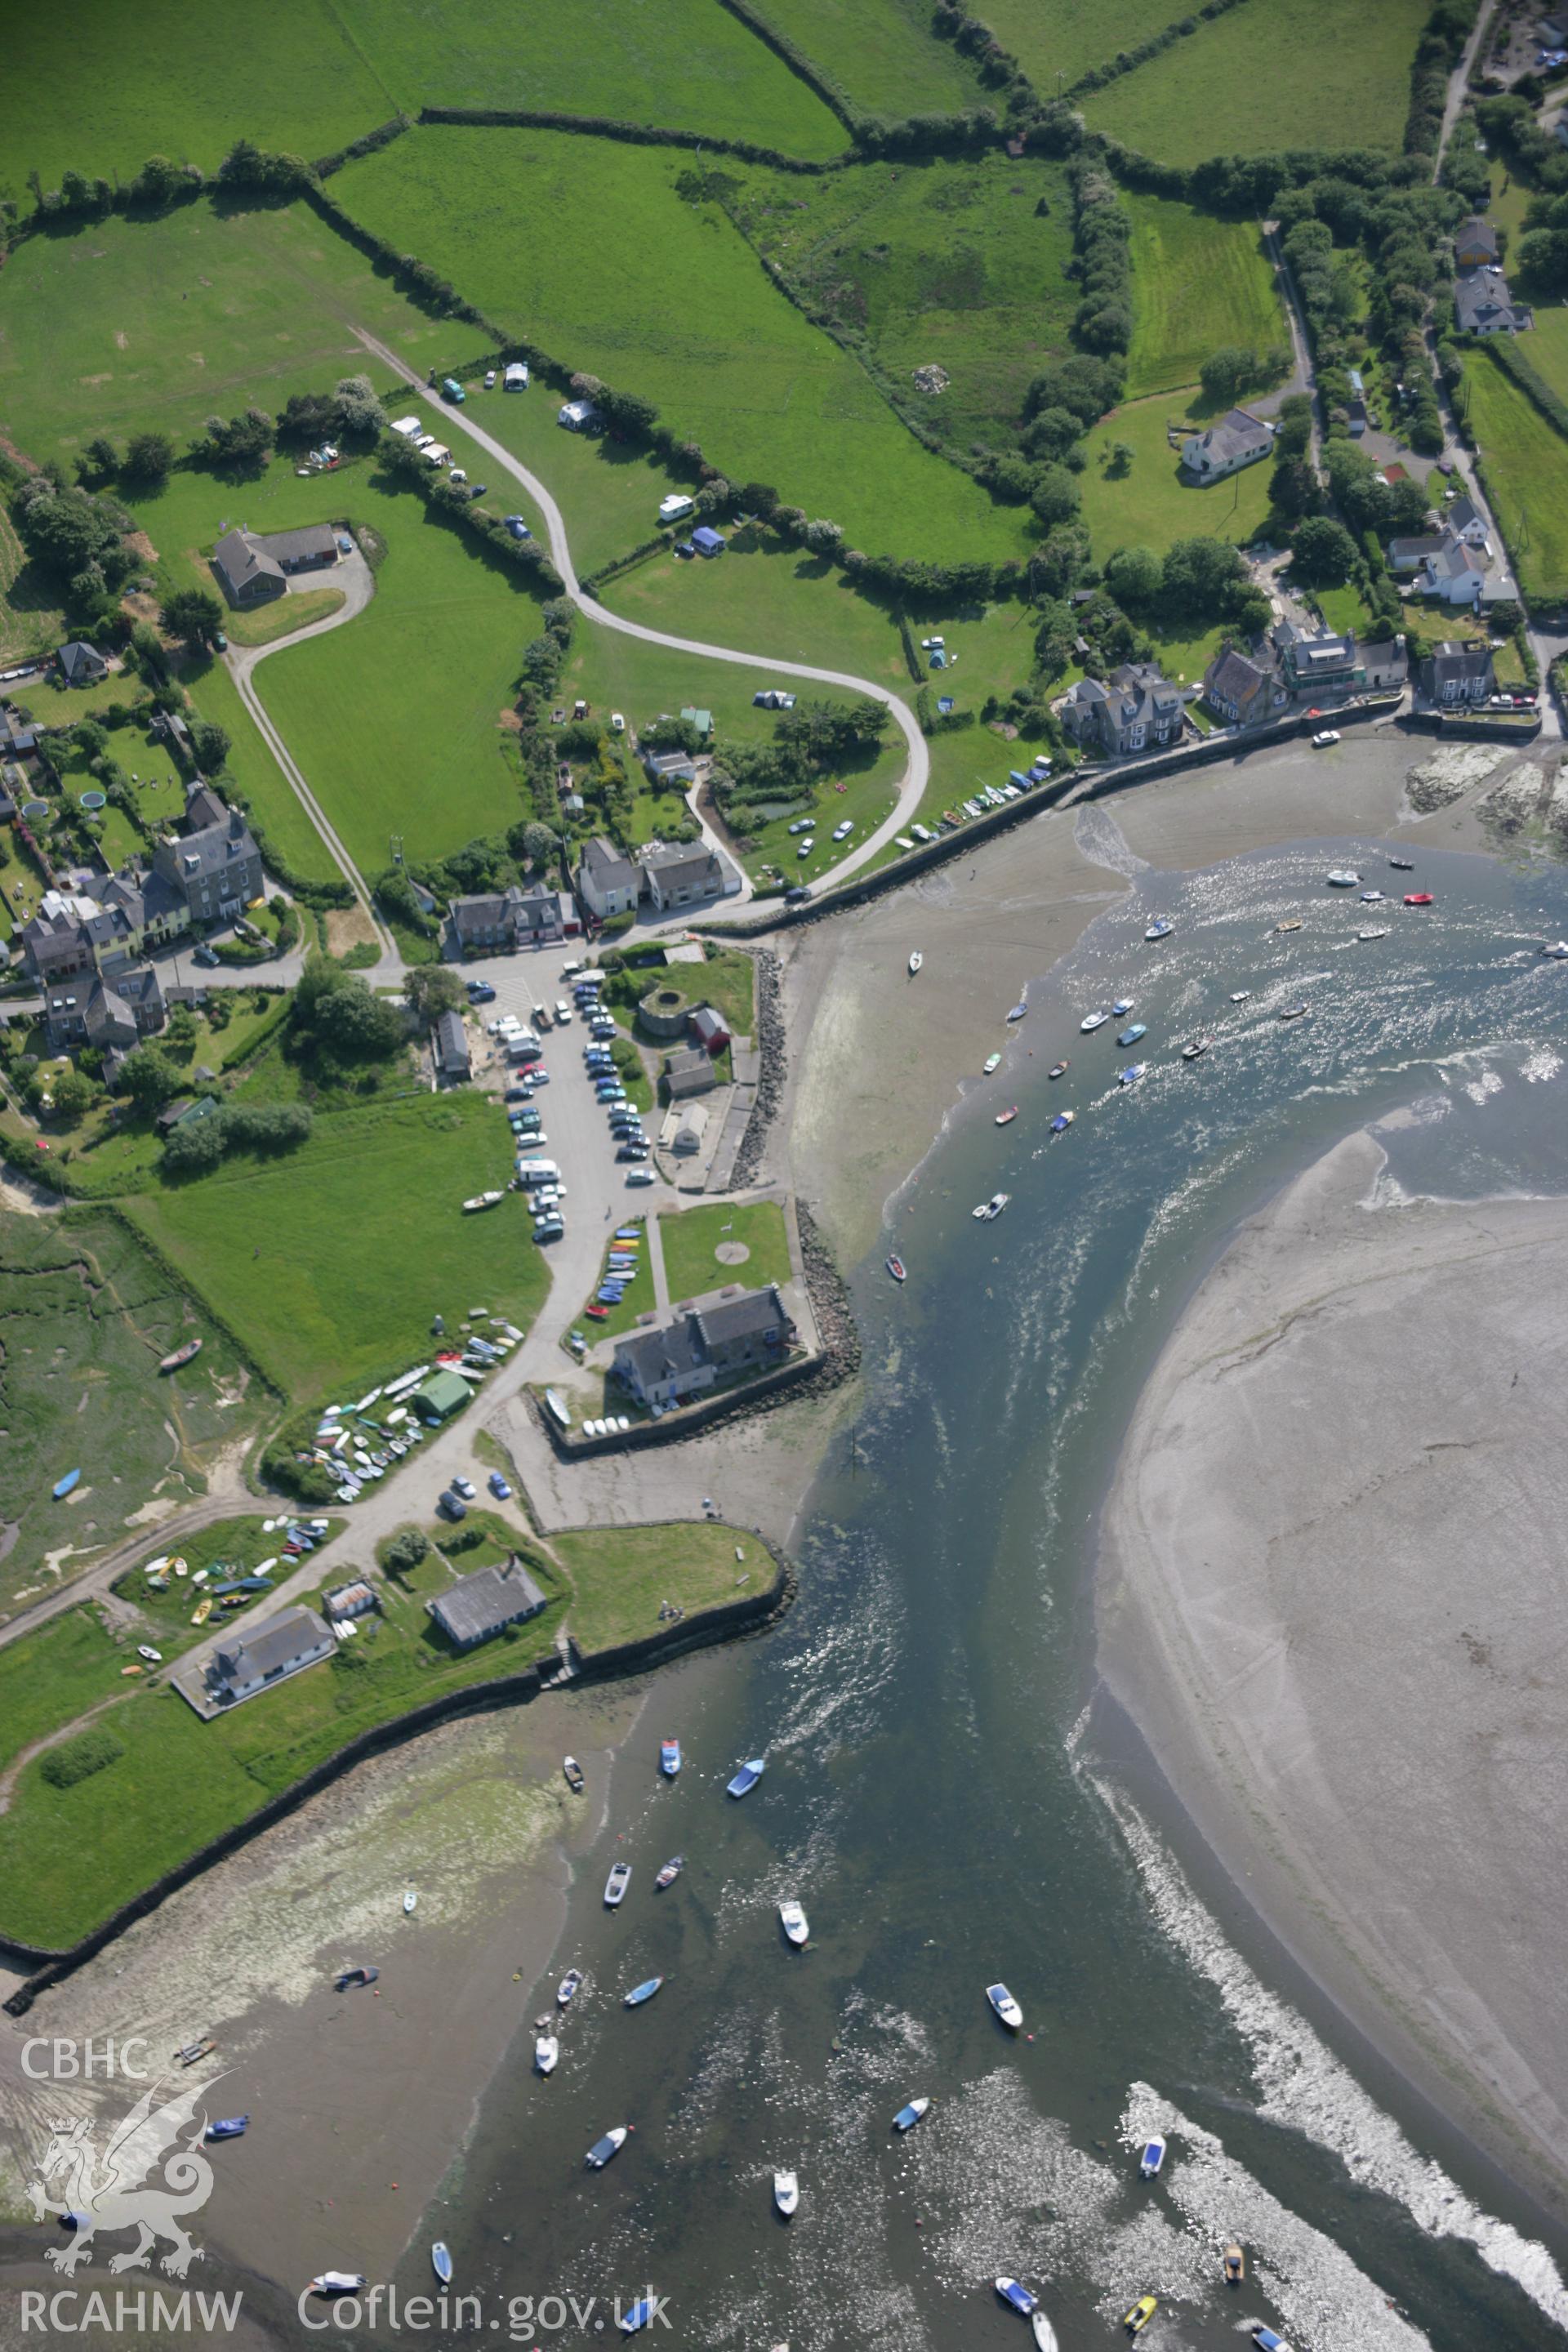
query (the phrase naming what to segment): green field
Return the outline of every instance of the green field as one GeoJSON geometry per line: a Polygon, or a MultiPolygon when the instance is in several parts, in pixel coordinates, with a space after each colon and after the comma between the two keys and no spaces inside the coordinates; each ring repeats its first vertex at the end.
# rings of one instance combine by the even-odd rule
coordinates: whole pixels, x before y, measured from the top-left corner
{"type": "Polygon", "coordinates": [[[1553,599],[1568,596],[1568,445],[1525,394],[1513,384],[1484,348],[1466,353],[1463,393],[1468,422],[1485,466],[1487,488],[1522,588],[1527,595],[1553,599]]]}
{"type": "Polygon", "coordinates": [[[1560,398],[1568,401],[1568,303],[1552,309],[1542,305],[1535,310],[1535,328],[1520,349],[1560,398]]]}
{"type": "Polygon", "coordinates": [[[240,1328],[281,1389],[302,1402],[349,1392],[416,1358],[437,1311],[455,1324],[475,1300],[523,1323],[531,1321],[548,1287],[548,1274],[526,1234],[521,1202],[512,1196],[489,1217],[464,1217],[459,1203],[472,1192],[506,1184],[512,1162],[508,1129],[490,1102],[460,1091],[366,1112],[344,1111],[319,1118],[310,1140],[280,1161],[230,1160],[216,1174],[135,1197],[125,1203],[131,1218],[184,1268],[195,1288],[240,1328]],[[417,1269],[412,1285],[395,1272],[417,1269]]]}
{"type": "Polygon", "coordinates": [[[848,144],[843,127],[810,88],[714,0],[596,0],[592,11],[547,0],[468,0],[459,13],[442,12],[438,22],[423,0],[339,0],[343,24],[402,107],[413,114],[423,105],[553,110],[722,134],[813,160],[840,153],[848,144]]]}
{"type": "Polygon", "coordinates": [[[1043,96],[1054,96],[1059,85],[1069,88],[1084,72],[1110,62],[1121,49],[1134,47],[1174,21],[1169,0],[1102,0],[1100,6],[1085,7],[1080,0],[988,0],[984,20],[1020,62],[1043,96]]]}
{"type": "Polygon", "coordinates": [[[155,1494],[174,1506],[199,1497],[216,1449],[248,1435],[266,1403],[230,1346],[170,1276],[110,1215],[77,1208],[66,1219],[0,1213],[0,1312],[6,1332],[0,1386],[5,1429],[5,1517],[18,1530],[0,1566],[0,1609],[56,1586],[38,1569],[46,1554],[59,1555],[65,1577],[122,1532],[124,1521],[155,1494]],[[197,1362],[166,1380],[156,1373],[160,1357],[198,1334],[206,1343],[197,1362]],[[72,1467],[83,1472],[79,1488],[62,1503],[52,1500],[52,1485],[72,1467]]]}
{"type": "Polygon", "coordinates": [[[707,946],[707,959],[702,968],[684,967],[685,977],[675,982],[698,1000],[706,999],[721,1013],[732,1034],[750,1036],[755,1026],[755,964],[752,956],[740,950],[717,948],[710,941],[707,946]]]}
{"type": "Polygon", "coordinates": [[[193,670],[185,681],[197,714],[224,727],[232,740],[224,773],[249,804],[269,844],[298,875],[319,880],[337,879],[337,865],[239,698],[223,664],[216,659],[193,670]]]}
{"type": "Polygon", "coordinates": [[[604,602],[616,612],[661,630],[757,653],[756,672],[738,671],[748,690],[775,681],[767,656],[828,667],[890,687],[900,693],[912,689],[895,623],[877,594],[857,589],[838,572],[815,556],[759,534],[753,544],[732,545],[716,563],[683,562],[658,556],[606,585],[604,602]]]}
{"type": "Polygon", "coordinates": [[[973,481],[922,448],[889,412],[864,372],[772,287],[748,246],[716,204],[683,202],[674,184],[691,169],[690,158],[560,133],[454,130],[417,131],[342,173],[333,186],[348,210],[401,250],[416,251],[503,327],[528,335],[562,362],[646,397],[734,481],[767,480],[789,501],[840,523],[854,546],[938,559],[1016,556],[1031,541],[1027,510],[997,507],[973,481]]]}
{"type": "MultiPolygon", "coordinates": [[[[376,1579],[382,1608],[341,1651],[218,1721],[204,1725],[174,1691],[140,1689],[109,1717],[122,1754],[65,1790],[44,1782],[37,1760],[21,1773],[13,1804],[0,1819],[0,1932],[49,1947],[64,1946],[219,1832],[238,1822],[361,1732],[454,1688],[508,1676],[547,1654],[564,1623],[587,1650],[658,1632],[659,1603],[669,1599],[693,1613],[771,1584],[775,1564],[761,1540],[718,1522],[583,1530],[555,1539],[559,1568],[489,1513],[476,1519],[486,1541],[447,1562],[436,1549],[408,1576],[376,1579]],[[433,1626],[426,1603],[454,1579],[519,1547],[549,1601],[544,1612],[469,1654],[456,1655],[433,1626]]],[[[124,1656],[81,1615],[16,1645],[0,1669],[0,1693],[15,1679],[26,1739],[71,1719],[71,1685],[84,1709],[116,1687],[124,1656]]]]}
{"type": "Polygon", "coordinates": [[[865,333],[871,356],[918,404],[930,425],[965,451],[976,436],[1003,447],[1012,441],[1028,383],[1048,356],[1065,352],[1079,293],[1065,274],[1071,258],[1071,201],[1064,170],[1050,163],[991,154],[969,163],[937,161],[880,164],[809,181],[757,169],[745,174],[729,203],[749,239],[812,307],[825,310],[842,328],[865,333]],[[945,393],[921,396],[911,382],[914,370],[939,363],[952,379],[945,393]]]}
{"type": "Polygon", "coordinates": [[[858,110],[884,120],[900,120],[914,114],[958,112],[986,102],[989,96],[967,61],[952,44],[931,36],[928,13],[914,0],[765,0],[761,13],[804,52],[858,110]]]}
{"type": "Polygon", "coordinates": [[[212,169],[242,133],[270,148],[319,159],[391,117],[397,104],[341,24],[330,0],[273,0],[259,13],[236,0],[213,0],[199,10],[166,6],[141,11],[132,24],[118,0],[86,0],[72,15],[68,40],[47,11],[19,9],[7,21],[5,65],[8,86],[26,99],[12,111],[6,140],[9,173],[17,194],[34,169],[51,188],[69,167],[91,175],[130,178],[154,152],[212,169]]]}
{"type": "Polygon", "coordinates": [[[669,1298],[675,1303],[700,1296],[732,1283],[750,1288],[788,1282],[791,1274],[786,1224],[783,1209],[773,1201],[746,1203],[716,1202],[708,1206],[660,1213],[659,1231],[669,1298]],[[750,1253],[743,1264],[725,1264],[715,1253],[730,1244],[743,1247],[750,1253]]]}
{"type": "Polygon", "coordinates": [[[1216,154],[1263,152],[1307,144],[1399,149],[1409,102],[1409,72],[1417,39],[1429,12],[1426,0],[1303,0],[1270,6],[1266,0],[1245,0],[1245,4],[1198,28],[1147,63],[1084,98],[1083,110],[1090,127],[1163,163],[1187,166],[1216,154]]]}
{"type": "Polygon", "coordinates": [[[1127,395],[1167,393],[1196,383],[1203,362],[1217,349],[1233,346],[1259,352],[1289,342],[1288,327],[1258,230],[1252,223],[1223,221],[1155,196],[1128,193],[1121,200],[1131,219],[1135,330],[1128,362],[1127,395]]]}
{"type": "MultiPolygon", "coordinates": [[[[468,384],[468,406],[475,421],[546,483],[564,517],[574,569],[584,578],[647,541],[659,528],[658,506],[672,487],[690,489],[685,478],[677,482],[656,460],[606,436],[585,436],[563,431],[556,422],[561,395],[537,380],[521,394],[485,394],[478,378],[468,384]]],[[[502,512],[521,512],[538,536],[543,525],[532,500],[516,479],[503,474],[495,485],[502,512]]],[[[447,415],[443,434],[454,422],[447,415]]]]}
{"type": "Polygon", "coordinates": [[[0,278],[0,425],[10,440],[38,460],[72,454],[100,432],[120,438],[141,427],[164,428],[181,447],[210,413],[234,414],[254,402],[276,412],[293,390],[328,390],[344,374],[364,373],[383,389],[394,381],[350,331],[359,323],[423,371],[438,361],[458,362],[484,348],[479,331],[426,318],[305,205],[229,213],[204,200],[152,221],[114,217],[78,230],[26,239],[13,251],[0,278]]]}
{"type": "Polygon", "coordinates": [[[0,1649],[0,1765],[6,1765],[29,1744],[78,1717],[100,1699],[119,1696],[126,1688],[120,1668],[132,1658],[133,1644],[110,1638],[94,1608],[80,1608],[59,1616],[27,1637],[0,1649]]]}
{"type": "Polygon", "coordinates": [[[1265,461],[1209,487],[1192,486],[1180,474],[1178,454],[1167,446],[1167,420],[1184,431],[1196,428],[1179,394],[1127,404],[1096,426],[1083,444],[1089,464],[1080,479],[1083,519],[1091,531],[1095,555],[1102,562],[1117,546],[1142,544],[1161,552],[1179,539],[1207,535],[1245,544],[1254,537],[1268,510],[1270,467],[1265,461]],[[1128,473],[1117,478],[1107,471],[1107,460],[1115,443],[1125,442],[1135,452],[1128,473]]]}

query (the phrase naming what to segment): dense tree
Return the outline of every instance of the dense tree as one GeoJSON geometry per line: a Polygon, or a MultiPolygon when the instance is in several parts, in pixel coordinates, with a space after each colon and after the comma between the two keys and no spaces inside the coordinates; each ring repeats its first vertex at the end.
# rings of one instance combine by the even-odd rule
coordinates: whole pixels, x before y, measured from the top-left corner
{"type": "Polygon", "coordinates": [[[448,964],[431,963],[411,966],[405,977],[405,996],[411,1008],[427,1027],[443,1013],[462,1011],[468,1000],[464,984],[456,972],[448,964]]]}
{"type": "Polygon", "coordinates": [[[108,435],[99,435],[90,439],[82,454],[79,468],[83,482],[90,488],[96,488],[114,478],[120,469],[121,458],[117,444],[108,435]]]}
{"type": "Polygon", "coordinates": [[[174,461],[175,452],[174,441],[166,432],[152,429],[133,434],[128,445],[123,470],[126,482],[139,489],[159,488],[167,479],[174,461]]]}
{"type": "Polygon", "coordinates": [[[1047,530],[1070,520],[1079,510],[1079,494],[1071,474],[1061,465],[1047,465],[1038,470],[1030,492],[1029,504],[1047,530]]]}
{"type": "Polygon", "coordinates": [[[1302,521],[1295,532],[1292,542],[1293,572],[1308,586],[1331,586],[1343,584],[1357,559],[1356,543],[1343,525],[1327,516],[1312,516],[1302,521]]]}
{"type": "Polygon", "coordinates": [[[193,648],[198,648],[222,629],[225,615],[223,606],[211,592],[193,585],[173,591],[162,605],[162,622],[166,633],[182,640],[193,648]]]}
{"type": "Polygon", "coordinates": [[[202,434],[192,445],[192,455],[200,460],[241,474],[259,472],[272,455],[276,430],[273,419],[265,410],[253,406],[226,421],[216,415],[206,418],[202,434]]]}
{"type": "Polygon", "coordinates": [[[1106,561],[1104,571],[1106,590],[1120,604],[1136,608],[1152,604],[1163,591],[1163,578],[1161,558],[1145,546],[1116,549],[1106,561]]]}
{"type": "Polygon", "coordinates": [[[407,1036],[404,1018],[395,1005],[377,996],[358,974],[348,971],[319,954],[309,958],[290,1007],[290,1027],[295,1035],[316,1045],[331,1060],[348,1063],[384,1060],[398,1049],[407,1036]]]}
{"type": "Polygon", "coordinates": [[[341,379],[336,385],[334,400],[338,425],[344,435],[353,438],[371,439],[384,425],[384,414],[381,400],[368,376],[357,373],[341,379]]]}
{"type": "Polygon", "coordinates": [[[45,571],[63,583],[71,581],[91,563],[98,564],[108,586],[119,585],[132,567],[132,559],[122,542],[131,520],[115,503],[79,488],[60,488],[47,472],[30,478],[15,495],[12,511],[28,555],[45,571]]]}
{"type": "Polygon", "coordinates": [[[230,738],[226,730],[216,722],[197,718],[191,721],[192,743],[196,767],[205,775],[221,774],[230,749],[230,738]]]}
{"type": "Polygon", "coordinates": [[[1162,570],[1162,597],[1173,617],[1202,621],[1222,617],[1247,577],[1238,549],[1220,540],[1200,537],[1175,542],[1164,554],[1162,570]]]}
{"type": "Polygon", "coordinates": [[[180,1091],[182,1080],[180,1072],[164,1049],[154,1043],[137,1045],[126,1056],[121,1067],[117,1087],[142,1111],[152,1113],[162,1108],[180,1091]]]}

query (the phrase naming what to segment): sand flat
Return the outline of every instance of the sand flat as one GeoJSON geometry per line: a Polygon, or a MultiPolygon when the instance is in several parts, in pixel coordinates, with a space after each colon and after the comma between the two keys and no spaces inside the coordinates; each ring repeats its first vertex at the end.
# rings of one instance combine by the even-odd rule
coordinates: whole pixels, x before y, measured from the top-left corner
{"type": "Polygon", "coordinates": [[[1379,1146],[1363,1133],[1339,1145],[1247,1225],[1198,1292],[1156,1365],[1133,1419],[1106,1514],[1098,1607],[1102,1671],[1142,1727],[1169,1780],[1221,1855],[1247,1860],[1247,1895],[1335,1999],[1441,2106],[1561,2207],[1568,2189],[1561,2156],[1568,2108],[1568,1994],[1544,1956],[1561,1949],[1568,1919],[1559,1830],[1568,1785],[1568,1694],[1561,1597],[1568,1462],[1561,1434],[1568,1352],[1568,1201],[1512,1199],[1462,1204],[1388,1202],[1379,1146]]]}

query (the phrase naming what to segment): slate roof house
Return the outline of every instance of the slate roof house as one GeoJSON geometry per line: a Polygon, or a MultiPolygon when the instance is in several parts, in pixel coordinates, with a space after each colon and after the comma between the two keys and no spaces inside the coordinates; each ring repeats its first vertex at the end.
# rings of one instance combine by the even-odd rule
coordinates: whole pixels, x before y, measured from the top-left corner
{"type": "Polygon", "coordinates": [[[186,929],[189,918],[184,896],[163,877],[130,861],[101,887],[102,900],[46,892],[37,913],[23,926],[20,936],[29,976],[45,986],[98,969],[107,976],[150,946],[159,946],[186,929]]]}
{"type": "Polygon", "coordinates": [[[245,608],[285,594],[289,575],[334,565],[340,557],[335,534],[328,525],[317,525],[273,534],[254,534],[237,528],[225,535],[215,549],[211,563],[231,604],[245,608]]]}
{"type": "Polygon", "coordinates": [[[718,1081],[710,1055],[700,1046],[692,1046],[673,1054],[667,1058],[664,1074],[670,1102],[678,1103],[711,1090],[718,1081]]]}
{"type": "Polygon", "coordinates": [[[701,842],[690,845],[654,845],[643,851],[640,859],[644,891],[659,911],[698,903],[721,894],[724,884],[723,871],[715,854],[701,842]]]}
{"type": "Polygon", "coordinates": [[[1527,306],[1515,304],[1504,274],[1495,264],[1458,274],[1455,291],[1456,317],[1459,331],[1480,334],[1521,332],[1534,328],[1533,313],[1527,306]]]}
{"type": "Polygon", "coordinates": [[[1234,408],[1202,433],[1189,437],[1182,444],[1181,461],[1184,469],[1201,482],[1221,479],[1270,455],[1274,444],[1271,426],[1244,409],[1234,408]]]}
{"type": "Polygon", "coordinates": [[[57,657],[60,672],[68,685],[79,686],[95,683],[109,674],[109,663],[94,647],[81,641],[74,641],[60,646],[57,657]]]}
{"type": "Polygon", "coordinates": [[[1251,654],[1232,647],[1222,648],[1205,672],[1204,698],[1211,711],[1227,724],[1245,727],[1263,725],[1288,708],[1289,698],[1271,650],[1264,640],[1251,654]]]}
{"type": "Polygon", "coordinates": [[[1484,551],[1490,547],[1487,521],[1468,495],[1460,495],[1446,509],[1444,519],[1445,528],[1455,536],[1484,551]]]}
{"type": "Polygon", "coordinates": [[[238,1638],[221,1644],[203,1674],[203,1683],[209,1697],[222,1706],[240,1703],[271,1685],[331,1654],[335,1644],[328,1625],[309,1608],[294,1607],[248,1630],[238,1638]]]}
{"type": "Polygon", "coordinates": [[[1310,630],[1287,621],[1279,625],[1272,636],[1287,688],[1296,701],[1318,702],[1327,697],[1352,691],[1365,684],[1364,668],[1359,657],[1354,630],[1341,633],[1321,629],[1310,630]]]}
{"type": "Polygon", "coordinates": [[[467,1034],[461,1015],[454,1011],[446,1011],[439,1014],[436,1023],[433,1050],[437,1070],[442,1076],[457,1081],[468,1079],[471,1074],[471,1063],[467,1034]]]}
{"type": "Polygon", "coordinates": [[[775,1285],[763,1289],[741,1293],[700,1309],[689,1307],[662,1330],[638,1331],[618,1341],[615,1349],[613,1372],[641,1404],[662,1406],[711,1388],[719,1379],[739,1370],[765,1369],[784,1360],[796,1331],[775,1285]]]}
{"type": "Polygon", "coordinates": [[[689,1026],[696,1044],[711,1057],[717,1057],[731,1044],[731,1034],[721,1016],[712,1006],[703,1005],[693,1012],[689,1018],[689,1026]]]}
{"type": "Polygon", "coordinates": [[[57,985],[45,992],[45,1015],[50,1041],[56,1052],[84,1043],[105,1052],[126,1051],[163,1025],[166,1006],[157,974],[149,965],[130,965],[109,980],[95,973],[86,983],[57,985]]]}
{"type": "Polygon", "coordinates": [[[1453,605],[1466,604],[1473,607],[1480,601],[1486,583],[1488,563],[1479,551],[1464,540],[1447,539],[1439,553],[1427,557],[1420,583],[1423,592],[1453,605]]]}
{"type": "Polygon", "coordinates": [[[635,909],[639,889],[639,877],[636,865],[605,836],[595,836],[585,845],[578,869],[577,887],[585,907],[601,922],[635,909]]]}
{"type": "Polygon", "coordinates": [[[1075,685],[1059,707],[1063,726],[1083,748],[1101,757],[1121,757],[1179,741],[1184,719],[1180,692],[1151,664],[1121,666],[1106,682],[1086,677],[1075,685]]]}
{"type": "Polygon", "coordinates": [[[456,1649],[465,1653],[492,1639],[510,1626],[539,1614],[547,1605],[546,1597],[515,1553],[502,1569],[489,1565],[465,1577],[426,1604],[430,1616],[456,1649]]]}
{"type": "Polygon", "coordinates": [[[1455,260],[1457,268],[1469,269],[1497,263],[1499,257],[1499,242],[1495,229],[1483,216],[1471,216],[1460,225],[1455,235],[1455,260]]]}
{"type": "Polygon", "coordinates": [[[1421,571],[1428,560],[1440,555],[1448,543],[1446,532],[1438,531],[1417,535],[1394,538],[1388,542],[1387,554],[1390,568],[1397,574],[1410,575],[1421,571]]]}
{"type": "Polygon", "coordinates": [[[1444,709],[1485,704],[1493,688],[1493,661],[1489,646],[1455,641],[1440,641],[1417,666],[1417,682],[1421,694],[1431,703],[1444,709]]]}
{"type": "Polygon", "coordinates": [[[228,919],[263,894],[263,877],[260,854],[246,823],[237,811],[226,811],[224,819],[174,841],[159,843],[153,855],[153,870],[184,898],[190,921],[208,923],[228,919]]]}
{"type": "Polygon", "coordinates": [[[479,950],[511,952],[527,946],[552,943],[580,933],[581,925],[574,904],[561,894],[532,884],[525,888],[512,883],[506,889],[452,899],[447,920],[448,941],[458,957],[479,950]]]}

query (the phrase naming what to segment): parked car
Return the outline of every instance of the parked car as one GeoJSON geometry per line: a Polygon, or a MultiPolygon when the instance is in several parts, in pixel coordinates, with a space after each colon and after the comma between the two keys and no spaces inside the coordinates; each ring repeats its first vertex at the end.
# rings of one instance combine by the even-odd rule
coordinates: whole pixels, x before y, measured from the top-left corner
{"type": "Polygon", "coordinates": [[[791,836],[797,835],[812,831],[816,822],[815,817],[808,816],[792,822],[787,829],[791,836]]]}
{"type": "Polygon", "coordinates": [[[628,1169],[626,1181],[628,1187],[650,1186],[658,1181],[656,1171],[645,1166],[635,1166],[628,1169]]]}
{"type": "Polygon", "coordinates": [[[554,1009],[554,1016],[557,1025],[562,1026],[570,1025],[573,1016],[572,1008],[565,999],[558,1000],[554,1009]]]}
{"type": "Polygon", "coordinates": [[[475,1499],[476,1489],[472,1482],[464,1475],[455,1475],[450,1482],[453,1490],[466,1499],[475,1499]]]}
{"type": "Polygon", "coordinates": [[[617,1162],[644,1161],[649,1157],[649,1147],[647,1143],[628,1140],[621,1145],[616,1153],[617,1162]]]}
{"type": "Polygon", "coordinates": [[[508,1482],[499,1470],[490,1472],[488,1483],[491,1494],[498,1499],[506,1500],[511,1497],[512,1491],[508,1482]]]}
{"type": "Polygon", "coordinates": [[[801,842],[798,845],[796,854],[798,860],[805,860],[813,854],[815,847],[815,840],[809,837],[801,842]]]}
{"type": "Polygon", "coordinates": [[[528,541],[532,537],[530,528],[521,517],[513,516],[505,519],[506,526],[514,540],[520,542],[528,541]]]}
{"type": "Polygon", "coordinates": [[[472,980],[467,983],[467,991],[471,1003],[476,1005],[495,1001],[496,992],[492,984],[483,980],[472,980]]]}
{"type": "Polygon", "coordinates": [[[563,1239],[564,1228],[563,1221],[558,1217],[536,1221],[533,1229],[534,1239],[540,1244],[563,1239]]]}
{"type": "Polygon", "coordinates": [[[216,951],[205,942],[196,947],[193,951],[193,961],[205,968],[216,967],[220,960],[216,951]]]}
{"type": "Polygon", "coordinates": [[[472,485],[469,489],[469,495],[470,500],[477,500],[488,494],[488,485],[482,484],[472,485]]]}
{"type": "Polygon", "coordinates": [[[531,1089],[526,1086],[517,1085],[506,1089],[503,1098],[508,1103],[525,1102],[531,1099],[531,1089]]]}
{"type": "Polygon", "coordinates": [[[443,1492],[438,1500],[437,1507],[438,1514],[455,1523],[467,1517],[467,1504],[460,1496],[448,1490],[443,1492]]]}
{"type": "Polygon", "coordinates": [[[853,822],[847,819],[834,829],[831,837],[835,843],[846,840],[853,831],[853,822]]]}

